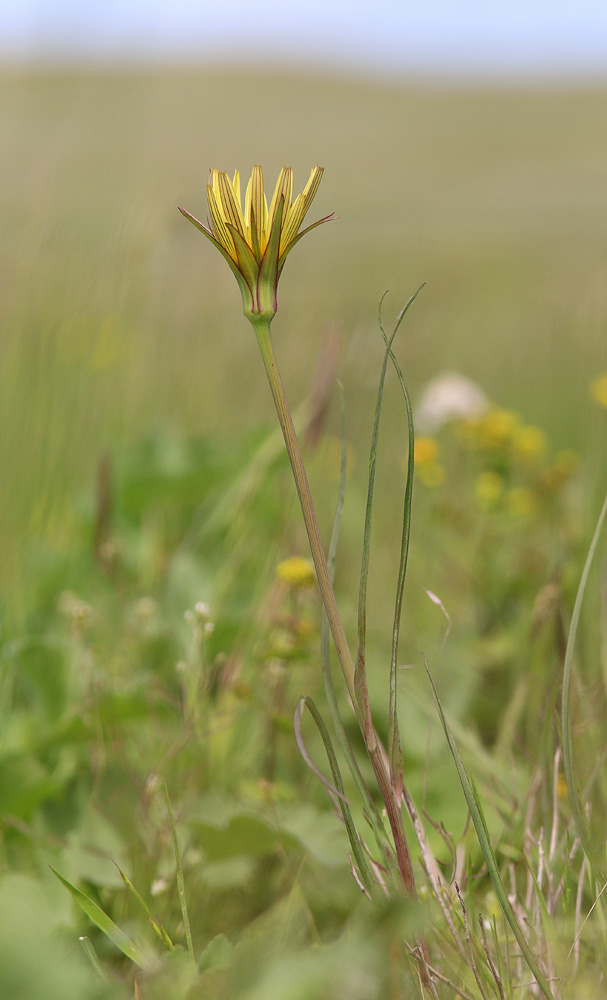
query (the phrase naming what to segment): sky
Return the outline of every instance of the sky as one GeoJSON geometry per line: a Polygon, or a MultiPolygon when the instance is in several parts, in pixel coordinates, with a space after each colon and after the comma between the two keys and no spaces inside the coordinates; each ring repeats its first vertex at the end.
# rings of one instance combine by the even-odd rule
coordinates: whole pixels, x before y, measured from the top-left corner
{"type": "Polygon", "coordinates": [[[195,59],[213,61],[229,58],[249,63],[315,63],[326,66],[394,73],[607,76],[607,0],[304,0],[165,0],[0,0],[0,61],[33,59],[87,61],[93,58],[122,62],[134,59],[195,59]]]}

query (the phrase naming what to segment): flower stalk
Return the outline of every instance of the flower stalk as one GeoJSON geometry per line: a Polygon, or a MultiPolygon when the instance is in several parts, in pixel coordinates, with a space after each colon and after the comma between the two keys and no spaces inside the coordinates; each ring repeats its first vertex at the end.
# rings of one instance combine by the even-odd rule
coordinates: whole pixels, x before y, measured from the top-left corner
{"type": "MultiPolygon", "coordinates": [[[[301,452],[277,363],[271,335],[271,324],[277,309],[277,285],[288,254],[305,233],[335,216],[330,215],[299,231],[322,177],[323,167],[313,168],[304,191],[292,201],[292,169],[284,167],[279,176],[269,207],[265,196],[261,168],[255,166],[246,190],[244,212],[241,205],[239,173],[231,179],[225,172],[212,169],[207,187],[209,218],[206,226],[184,209],[179,209],[220,252],[236,277],[242,296],[244,313],[254,328],[289,458],[307,532],[321,595],[346,685],[384,802],[392,833],[401,881],[406,895],[411,901],[417,898],[416,886],[400,808],[401,793],[393,784],[386,755],[372,723],[365,672],[354,664],[337,605],[301,452]]],[[[427,978],[422,964],[422,978],[427,978]]]]}
{"type": "Polygon", "coordinates": [[[312,497],[298,441],[277,363],[270,330],[271,322],[259,316],[253,324],[285,443],[302,511],[320,591],[342,671],[350,697],[382,796],[393,836],[400,875],[404,890],[409,898],[416,899],[417,894],[413,870],[399,805],[390,777],[382,747],[372,723],[365,684],[363,689],[355,678],[355,669],[330,577],[312,497]]]}

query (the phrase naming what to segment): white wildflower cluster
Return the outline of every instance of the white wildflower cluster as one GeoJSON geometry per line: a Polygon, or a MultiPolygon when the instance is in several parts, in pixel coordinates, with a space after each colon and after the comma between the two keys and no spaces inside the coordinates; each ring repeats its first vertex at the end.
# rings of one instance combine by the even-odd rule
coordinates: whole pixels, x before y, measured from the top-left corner
{"type": "Polygon", "coordinates": [[[426,384],[415,410],[415,424],[417,429],[424,434],[433,434],[445,424],[453,421],[482,416],[490,408],[490,403],[482,389],[471,380],[457,373],[443,373],[426,384]]]}
{"type": "Polygon", "coordinates": [[[210,607],[207,602],[200,601],[195,604],[193,609],[188,609],[184,614],[184,618],[187,623],[194,627],[196,636],[201,638],[212,634],[215,628],[215,624],[211,619],[211,614],[210,607]]]}

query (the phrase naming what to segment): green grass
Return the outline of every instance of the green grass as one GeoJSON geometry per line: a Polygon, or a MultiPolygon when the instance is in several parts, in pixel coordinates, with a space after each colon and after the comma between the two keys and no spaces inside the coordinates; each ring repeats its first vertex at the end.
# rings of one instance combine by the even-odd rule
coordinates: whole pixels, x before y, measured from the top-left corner
{"type": "MultiPolygon", "coordinates": [[[[282,1000],[416,995],[402,943],[426,927],[432,963],[466,995],[480,996],[469,953],[487,996],[499,995],[478,927],[478,912],[508,996],[535,997],[495,898],[423,670],[424,650],[467,771],[477,784],[497,865],[544,975],[563,977],[563,996],[600,997],[605,956],[602,896],[580,934],[579,955],[566,956],[601,888],[580,849],[566,794],[554,782],[566,637],[579,579],[605,488],[605,413],[589,398],[589,381],[607,366],[605,263],[607,140],[601,127],[606,89],[455,88],[298,75],[167,69],[162,71],[2,71],[0,102],[8,111],[0,176],[0,216],[3,230],[0,365],[0,993],[12,996],[187,998],[225,996],[282,1000]],[[312,696],[324,712],[319,650],[320,611],[313,591],[291,591],[274,580],[278,560],[307,550],[256,344],[242,316],[237,287],[223,261],[177,212],[178,203],[204,217],[207,167],[247,170],[259,161],[271,183],[282,163],[293,164],[299,188],[316,162],[327,168],[313,211],[340,216],[297,246],[282,277],[273,335],[294,409],[309,395],[327,329],[340,330],[350,464],[336,572],[338,596],[353,645],[368,453],[383,344],[376,322],[377,302],[386,287],[385,327],[423,280],[427,281],[394,344],[414,402],[427,378],[453,368],[477,380],[491,399],[547,432],[547,452],[530,468],[505,448],[465,447],[450,428],[439,439],[447,481],[435,490],[416,484],[400,651],[399,696],[406,779],[446,886],[458,878],[469,928],[456,895],[444,888],[452,934],[431,890],[423,891],[420,913],[389,899],[371,909],[348,871],[346,832],[296,750],[291,719],[300,694],[312,696]],[[581,454],[581,467],[528,517],[512,514],[509,489],[532,486],[570,446],[581,454]],[[504,477],[504,499],[479,508],[474,485],[487,470],[504,477]],[[445,617],[423,588],[439,596],[453,624],[444,648],[445,617]],[[213,632],[194,608],[201,600],[210,604],[213,632]],[[79,910],[49,864],[73,887],[79,910]]],[[[383,405],[370,569],[367,635],[370,697],[379,731],[387,733],[390,645],[408,435],[400,388],[390,374],[383,405]]],[[[604,859],[606,646],[600,546],[581,612],[570,682],[573,770],[590,813],[587,836],[604,859]]],[[[318,447],[306,453],[323,532],[328,539],[337,491],[338,392],[318,447]]],[[[321,767],[321,739],[304,716],[305,746],[321,767]]],[[[345,782],[357,828],[367,831],[353,786],[345,782]]],[[[346,732],[361,759],[360,739],[345,703],[346,732]]],[[[413,829],[407,826],[420,886],[425,882],[413,829]]]]}

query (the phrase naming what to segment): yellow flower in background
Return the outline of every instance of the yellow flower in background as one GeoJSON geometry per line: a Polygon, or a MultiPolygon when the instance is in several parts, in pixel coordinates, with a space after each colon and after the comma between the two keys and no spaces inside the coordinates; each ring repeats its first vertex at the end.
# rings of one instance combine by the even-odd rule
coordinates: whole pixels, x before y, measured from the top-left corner
{"type": "Polygon", "coordinates": [[[478,421],[479,438],[482,446],[492,449],[499,449],[511,440],[520,423],[520,416],[513,411],[495,407],[485,416],[478,421]]]}
{"type": "Polygon", "coordinates": [[[292,202],[293,186],[293,170],[289,167],[282,167],[268,208],[261,167],[255,165],[246,189],[244,211],[242,207],[239,171],[235,172],[233,179],[225,172],[212,168],[206,190],[210,216],[207,227],[184,209],[178,208],[216,247],[224,257],[235,275],[242,293],[244,313],[252,321],[257,317],[273,318],[277,309],[277,286],[287,255],[304,234],[335,216],[329,215],[298,232],[317,191],[325,168],[314,166],[304,190],[292,202]]]}
{"type": "Polygon", "coordinates": [[[513,446],[516,452],[525,459],[532,460],[540,457],[545,453],[547,444],[547,437],[545,433],[541,428],[530,425],[524,425],[515,430],[513,438],[513,446]]]}
{"type": "Polygon", "coordinates": [[[420,466],[429,464],[436,461],[439,451],[439,447],[438,443],[435,439],[430,437],[420,436],[415,440],[414,449],[414,456],[415,466],[420,466]]]}
{"type": "Polygon", "coordinates": [[[481,507],[488,509],[496,505],[500,499],[504,491],[504,480],[500,475],[491,471],[485,471],[476,479],[475,490],[476,497],[481,507]]]}
{"type": "Polygon", "coordinates": [[[539,506],[539,501],[537,496],[531,489],[523,487],[518,487],[510,490],[505,497],[505,504],[508,511],[515,516],[521,518],[527,518],[537,513],[539,506]]]}
{"type": "Polygon", "coordinates": [[[294,556],[280,562],[277,567],[276,572],[277,578],[282,582],[293,588],[302,588],[312,586],[316,581],[316,574],[312,560],[298,556],[294,556]]]}
{"type": "Polygon", "coordinates": [[[437,460],[439,453],[439,444],[433,437],[421,436],[415,440],[414,449],[414,461],[416,473],[423,484],[429,488],[436,488],[442,485],[446,478],[446,473],[444,468],[437,460]]]}
{"type": "Polygon", "coordinates": [[[593,380],[591,384],[591,393],[596,402],[605,409],[607,409],[607,373],[604,373],[593,380]]]}

